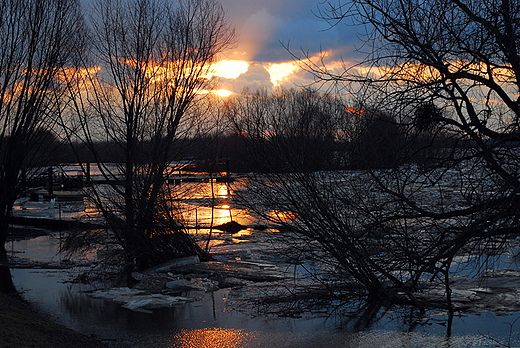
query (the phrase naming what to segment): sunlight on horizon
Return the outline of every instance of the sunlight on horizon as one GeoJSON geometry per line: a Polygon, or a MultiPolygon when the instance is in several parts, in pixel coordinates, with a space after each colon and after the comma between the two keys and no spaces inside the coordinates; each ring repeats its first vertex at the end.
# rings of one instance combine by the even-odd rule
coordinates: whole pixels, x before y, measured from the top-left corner
{"type": "Polygon", "coordinates": [[[247,71],[249,67],[249,63],[245,61],[237,60],[222,60],[212,65],[212,69],[213,71],[210,75],[210,77],[215,76],[230,79],[235,79],[239,76],[247,71]]]}
{"type": "Polygon", "coordinates": [[[231,96],[231,95],[235,93],[226,89],[219,89],[217,90],[203,90],[198,93],[200,95],[212,94],[219,97],[224,98],[231,96]]]}
{"type": "Polygon", "coordinates": [[[223,98],[231,96],[233,93],[234,92],[224,89],[218,89],[220,90],[215,90],[211,92],[213,93],[220,97],[224,97],[223,98]]]}

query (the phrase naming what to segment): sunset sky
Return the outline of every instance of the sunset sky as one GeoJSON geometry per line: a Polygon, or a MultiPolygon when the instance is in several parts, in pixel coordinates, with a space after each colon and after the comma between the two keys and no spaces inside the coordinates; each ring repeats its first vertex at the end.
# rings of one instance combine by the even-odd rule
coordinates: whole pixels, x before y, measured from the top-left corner
{"type": "MultiPolygon", "coordinates": [[[[262,86],[270,90],[275,86],[289,87],[306,85],[312,82],[311,76],[298,68],[290,54],[281,43],[287,44],[294,55],[301,56],[304,50],[309,56],[318,59],[322,51],[327,53],[327,66],[340,72],[342,68],[341,61],[345,60],[347,64],[354,60],[356,46],[360,44],[358,33],[352,27],[342,23],[331,28],[326,21],[317,17],[318,7],[324,0],[219,0],[226,12],[231,23],[235,28],[238,38],[238,44],[234,49],[224,52],[219,64],[215,66],[215,77],[219,83],[219,87],[229,95],[228,91],[239,93],[246,87],[253,91],[262,86]]],[[[87,11],[95,5],[96,0],[80,0],[87,11]]]]}
{"type": "Polygon", "coordinates": [[[254,90],[262,86],[270,89],[275,85],[288,86],[307,84],[312,81],[309,75],[298,69],[291,56],[280,42],[288,43],[292,52],[301,56],[303,49],[311,56],[319,57],[319,51],[327,51],[327,60],[331,65],[340,68],[339,60],[343,59],[347,61],[353,59],[355,47],[358,42],[357,34],[354,30],[343,23],[332,28],[323,20],[316,16],[319,0],[220,0],[236,30],[239,41],[238,46],[234,49],[225,53],[222,57],[225,61],[217,67],[216,75],[220,77],[221,88],[238,93],[246,87],[254,90]]]}

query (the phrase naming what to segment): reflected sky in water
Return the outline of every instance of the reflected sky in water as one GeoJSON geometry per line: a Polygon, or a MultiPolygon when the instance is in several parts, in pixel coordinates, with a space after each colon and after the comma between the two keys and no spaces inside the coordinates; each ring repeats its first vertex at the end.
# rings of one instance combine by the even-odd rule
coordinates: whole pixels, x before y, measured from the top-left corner
{"type": "MultiPolygon", "coordinates": [[[[451,337],[446,337],[446,316],[441,312],[431,315],[428,321],[418,325],[406,325],[395,311],[390,310],[385,318],[363,330],[354,330],[351,322],[358,319],[337,315],[302,318],[289,318],[262,315],[253,308],[241,308],[229,299],[229,290],[189,293],[199,301],[176,305],[170,308],[155,310],[150,314],[130,311],[113,302],[89,297],[86,292],[93,287],[85,285],[69,283],[67,270],[13,269],[14,283],[26,299],[35,305],[37,309],[52,319],[83,333],[100,338],[110,345],[125,344],[132,347],[224,348],[245,347],[280,347],[299,348],[324,347],[328,348],[341,347],[493,347],[498,344],[495,340],[507,344],[510,326],[520,313],[500,317],[489,313],[478,315],[467,315],[455,318],[451,337]]],[[[513,331],[511,346],[519,346],[520,342],[517,331],[513,331]]]]}
{"type": "MultiPolygon", "coordinates": [[[[213,182],[190,182],[179,185],[172,184],[167,187],[171,193],[171,205],[190,229],[200,228],[196,233],[208,233],[208,228],[222,225],[233,221],[245,226],[254,225],[260,223],[258,217],[253,216],[250,210],[239,208],[233,200],[234,193],[229,184],[217,182],[214,178],[213,182]]],[[[24,216],[34,218],[60,219],[67,220],[81,219],[87,221],[99,221],[101,217],[96,208],[85,198],[79,201],[51,201],[42,199],[34,201],[27,198],[18,199],[13,208],[13,216],[24,216]]],[[[245,184],[238,179],[232,186],[239,188],[245,184]]]]}
{"type": "MultiPolygon", "coordinates": [[[[404,324],[396,309],[390,308],[383,319],[362,330],[355,328],[354,322],[359,319],[337,314],[296,318],[261,315],[257,308],[240,308],[229,299],[230,290],[226,289],[213,292],[194,292],[183,294],[195,297],[197,301],[154,311],[150,314],[130,311],[113,302],[90,297],[87,293],[93,286],[70,283],[69,270],[14,269],[12,273],[15,285],[36,308],[54,320],[83,333],[100,338],[109,344],[123,343],[132,347],[203,347],[207,348],[262,347],[324,347],[328,348],[341,347],[490,347],[501,344],[506,345],[511,337],[511,346],[520,346],[518,330],[513,330],[513,335],[509,337],[509,329],[520,313],[500,317],[490,313],[455,317],[451,337],[446,337],[446,315],[442,312],[417,325],[404,324]]],[[[224,224],[232,220],[244,225],[260,223],[249,211],[237,208],[233,201],[233,193],[225,183],[182,184],[182,192],[190,192],[190,198],[178,202],[185,218],[191,226],[200,228],[190,230],[191,233],[208,234],[213,215],[213,227],[224,224]]],[[[58,253],[59,239],[56,233],[31,239],[11,242],[5,246],[15,256],[27,258],[35,261],[59,263],[62,256],[58,253]]],[[[82,202],[59,205],[63,218],[84,213],[89,216],[94,208],[82,202]]],[[[56,207],[50,212],[49,202],[25,202],[25,213],[36,214],[56,214],[56,207]]],[[[228,237],[235,243],[239,243],[255,232],[250,228],[228,237]]],[[[289,220],[293,218],[289,213],[272,211],[273,215],[289,220]]],[[[16,213],[24,213],[23,206],[18,206],[16,213]]]]}
{"type": "MultiPolygon", "coordinates": [[[[183,201],[177,201],[178,205],[181,209],[182,215],[189,226],[204,228],[219,226],[227,223],[233,221],[245,226],[257,224],[259,219],[253,216],[249,210],[238,208],[233,199],[234,193],[229,185],[225,183],[215,182],[211,183],[190,183],[182,185],[186,191],[180,194],[179,198],[183,201]]],[[[234,184],[240,186],[241,182],[234,184]]]]}

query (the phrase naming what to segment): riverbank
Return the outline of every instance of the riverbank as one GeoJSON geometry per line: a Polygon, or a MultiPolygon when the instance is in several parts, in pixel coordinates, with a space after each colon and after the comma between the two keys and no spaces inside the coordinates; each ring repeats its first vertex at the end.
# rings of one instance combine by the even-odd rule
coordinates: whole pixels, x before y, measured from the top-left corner
{"type": "Polygon", "coordinates": [[[2,294],[0,294],[0,348],[15,347],[19,348],[26,347],[52,347],[56,348],[77,347],[104,347],[105,345],[99,341],[76,332],[61,325],[57,324],[41,315],[31,308],[29,304],[18,298],[2,294]]]}

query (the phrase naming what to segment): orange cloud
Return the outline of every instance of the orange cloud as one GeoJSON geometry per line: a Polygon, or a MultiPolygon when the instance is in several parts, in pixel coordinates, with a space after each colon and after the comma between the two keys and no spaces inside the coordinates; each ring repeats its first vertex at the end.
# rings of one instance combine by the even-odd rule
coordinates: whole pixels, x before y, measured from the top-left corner
{"type": "MultiPolygon", "coordinates": [[[[275,87],[284,82],[289,81],[299,73],[306,70],[306,67],[318,67],[325,63],[325,60],[332,58],[334,54],[332,50],[327,50],[315,54],[315,55],[302,59],[301,61],[295,60],[279,63],[275,63],[267,64],[267,69],[271,77],[271,81],[275,87]]],[[[329,70],[336,70],[342,68],[344,69],[344,63],[341,61],[328,61],[325,67],[329,70]]]]}
{"type": "Polygon", "coordinates": [[[289,62],[268,64],[267,70],[271,77],[271,81],[273,84],[273,86],[277,86],[280,82],[285,80],[291,75],[300,69],[297,63],[293,61],[289,62]]]}

